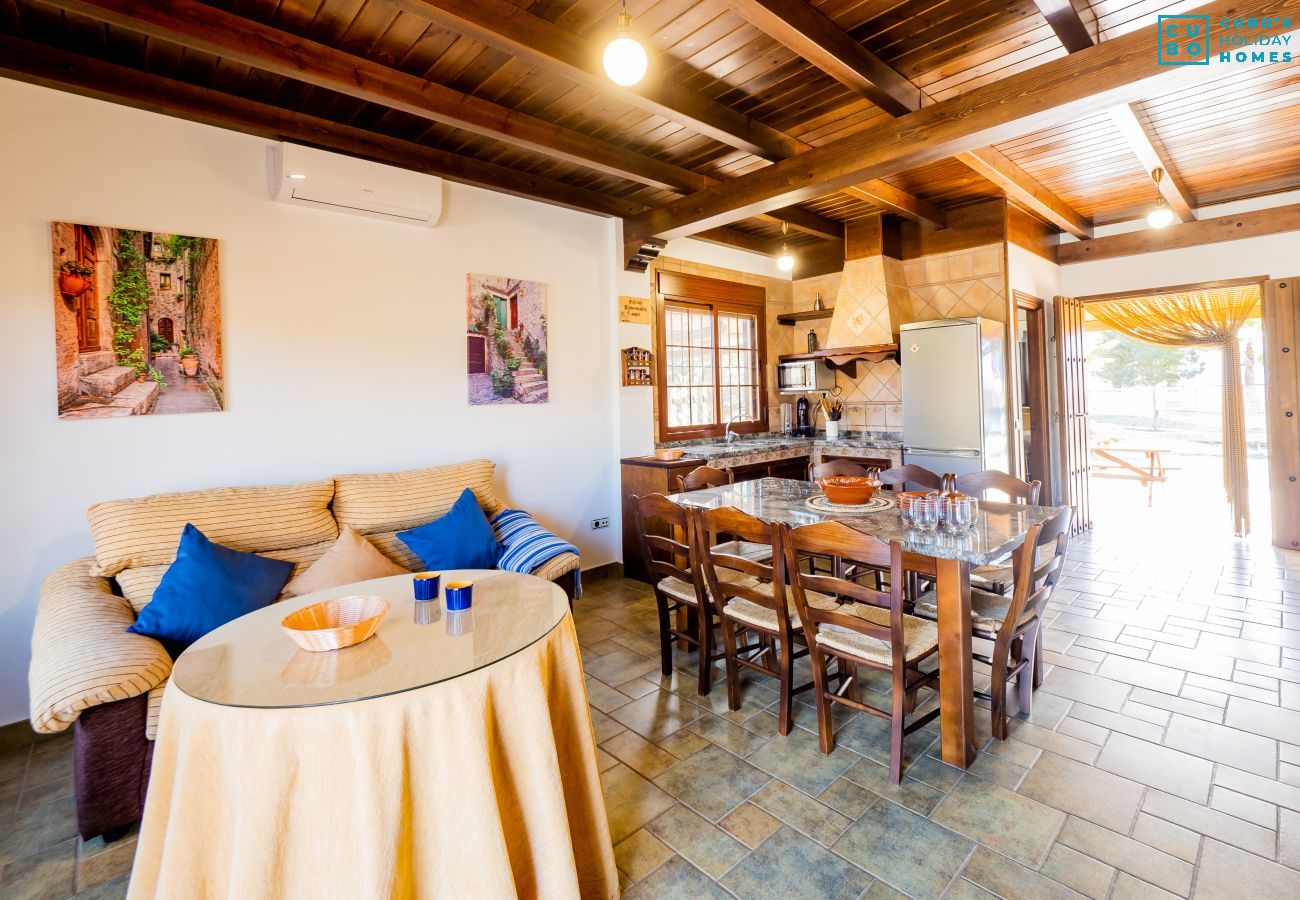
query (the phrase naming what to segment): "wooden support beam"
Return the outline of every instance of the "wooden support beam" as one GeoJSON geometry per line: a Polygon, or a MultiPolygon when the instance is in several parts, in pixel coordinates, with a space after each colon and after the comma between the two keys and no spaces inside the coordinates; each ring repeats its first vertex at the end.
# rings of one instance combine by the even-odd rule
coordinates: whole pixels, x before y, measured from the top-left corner
{"type": "Polygon", "coordinates": [[[1067,52],[1073,53],[1086,48],[1098,42],[1078,11],[1073,5],[1071,0],[1034,0],[1035,4],[1067,52]]]}
{"type": "Polygon", "coordinates": [[[0,35],[0,74],[15,79],[149,111],[276,140],[288,140],[446,178],[450,180],[606,216],[622,217],[646,210],[646,206],[606,194],[423,145],[147,73],[9,36],[0,35]]]}
{"type": "Polygon", "coordinates": [[[959,159],[986,179],[1003,189],[1007,196],[1034,214],[1080,238],[1091,238],[1093,234],[1093,223],[1072,208],[1051,191],[1018,167],[999,151],[991,146],[959,155],[959,159]]]}
{"type": "Polygon", "coordinates": [[[728,0],[729,5],[746,20],[817,67],[896,117],[920,108],[922,100],[921,91],[805,0],[728,0]]]}
{"type": "Polygon", "coordinates": [[[1158,167],[1165,173],[1158,186],[1159,191],[1174,212],[1182,222],[1191,222],[1197,217],[1190,198],[1191,196],[1181,178],[1170,166],[1168,153],[1163,148],[1149,123],[1139,109],[1139,103],[1112,106],[1109,111],[1112,119],[1148,174],[1158,167]]]}
{"type": "Polygon", "coordinates": [[[629,180],[674,191],[696,191],[717,182],[692,171],[589,136],[317,42],[313,42],[193,0],[170,0],[165,4],[136,0],[44,0],[48,5],[297,80],[629,180]]]}
{"type": "MultiPolygon", "coordinates": [[[[864,47],[827,16],[803,0],[728,0],[731,6],[765,32],[892,115],[900,117],[934,102],[931,97],[864,47]]],[[[1093,224],[998,151],[988,148],[968,154],[959,154],[956,158],[999,187],[1004,194],[1046,221],[1077,236],[1090,238],[1093,224]]],[[[916,211],[889,203],[889,198],[867,197],[885,210],[917,219],[916,211]]],[[[904,194],[911,202],[925,202],[904,194]]]]}
{"type": "MultiPolygon", "coordinates": [[[[849,135],[803,154],[680,199],[628,221],[625,229],[632,235],[669,237],[723,224],[851,186],[866,179],[882,177],[901,168],[918,166],[1082,118],[1099,107],[1135,101],[1158,89],[1166,91],[1189,87],[1213,76],[1214,67],[1160,67],[1152,50],[1157,28],[1153,25],[950,98],[869,130],[849,135]]],[[[1263,0],[1257,15],[1284,18],[1300,14],[1300,0],[1263,0]]],[[[1220,0],[1191,12],[1210,16],[1212,37],[1220,19],[1237,11],[1232,0],[1220,0]]]]}
{"type": "Polygon", "coordinates": [[[1300,203],[1252,212],[1176,224],[1163,229],[1145,229],[1063,244],[1057,247],[1057,262],[1063,265],[1202,245],[1292,231],[1300,231],[1300,203]]]}
{"type": "MultiPolygon", "coordinates": [[[[1165,175],[1159,186],[1160,193],[1181,221],[1188,222],[1196,218],[1190,194],[1176,171],[1170,164],[1168,152],[1164,149],[1142,111],[1138,102],[1113,106],[1107,111],[1148,175],[1156,168],[1162,169],[1165,175]]],[[[1036,4],[1066,50],[1072,53],[1099,43],[1099,39],[1070,0],[1035,0],[1036,4]]]]}
{"type": "MultiPolygon", "coordinates": [[[[532,66],[560,76],[686,126],[721,143],[770,160],[785,159],[812,149],[811,145],[670,80],[652,75],[633,87],[624,89],[609,80],[593,51],[591,38],[573,33],[506,0],[388,0],[395,7],[514,56],[532,66]]],[[[947,218],[941,208],[879,180],[851,188],[850,193],[906,218],[944,226],[947,218]]],[[[798,220],[789,219],[792,228],[827,238],[823,231],[802,226],[798,220]]]]}
{"type": "MultiPolygon", "coordinates": [[[[0,75],[113,103],[274,140],[286,140],[442,177],[457,182],[607,217],[624,217],[646,210],[643,204],[488,162],[263,103],[147,73],[6,35],[0,35],[0,75]]],[[[713,242],[768,255],[776,255],[771,241],[731,228],[718,228],[709,237],[713,242]]]]}

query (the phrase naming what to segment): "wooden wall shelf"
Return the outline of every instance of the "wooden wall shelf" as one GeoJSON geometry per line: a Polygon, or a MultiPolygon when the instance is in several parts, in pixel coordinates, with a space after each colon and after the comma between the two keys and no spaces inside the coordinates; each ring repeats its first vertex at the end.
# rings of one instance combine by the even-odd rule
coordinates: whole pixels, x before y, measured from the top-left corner
{"type": "Polygon", "coordinates": [[[858,362],[879,362],[888,359],[899,361],[899,349],[897,343],[822,349],[808,353],[784,355],[779,357],[779,362],[786,362],[816,360],[824,361],[828,367],[845,372],[851,378],[856,377],[858,362]]]}
{"type": "Polygon", "coordinates": [[[811,310],[791,313],[779,314],[777,317],[777,323],[784,325],[795,325],[803,321],[814,320],[829,318],[833,315],[833,308],[825,308],[820,310],[811,310]]]}

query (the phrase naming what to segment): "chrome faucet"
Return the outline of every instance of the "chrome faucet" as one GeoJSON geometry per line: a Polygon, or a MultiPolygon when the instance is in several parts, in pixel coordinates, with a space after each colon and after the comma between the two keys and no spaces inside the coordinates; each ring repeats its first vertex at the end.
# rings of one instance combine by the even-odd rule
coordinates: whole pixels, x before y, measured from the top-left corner
{"type": "Polygon", "coordinates": [[[724,435],[725,442],[729,444],[736,440],[737,436],[730,428],[738,416],[734,415],[729,418],[726,424],[724,435]]]}

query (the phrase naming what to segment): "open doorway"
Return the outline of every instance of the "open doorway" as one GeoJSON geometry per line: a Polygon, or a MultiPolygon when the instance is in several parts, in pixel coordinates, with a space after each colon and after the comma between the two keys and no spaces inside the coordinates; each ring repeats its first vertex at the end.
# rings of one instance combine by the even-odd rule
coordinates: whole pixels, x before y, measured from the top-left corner
{"type": "Polygon", "coordinates": [[[1054,497],[1050,446],[1045,313],[1045,304],[1038,298],[1016,291],[1014,297],[1016,312],[1016,344],[1020,415],[1017,425],[1022,475],[1027,481],[1041,481],[1040,498],[1054,497]]]}
{"type": "Polygon", "coordinates": [[[1086,434],[1087,505],[1094,525],[1141,535],[1194,532],[1214,541],[1235,536],[1267,541],[1271,538],[1264,330],[1261,304],[1263,277],[1077,298],[1079,369],[1086,434]]]}

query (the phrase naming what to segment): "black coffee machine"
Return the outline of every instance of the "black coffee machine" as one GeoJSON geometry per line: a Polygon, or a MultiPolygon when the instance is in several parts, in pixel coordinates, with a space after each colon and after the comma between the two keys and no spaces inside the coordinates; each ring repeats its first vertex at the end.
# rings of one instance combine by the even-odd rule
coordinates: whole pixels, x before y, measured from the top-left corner
{"type": "Polygon", "coordinates": [[[814,428],[810,421],[810,403],[806,397],[801,396],[798,400],[796,406],[796,418],[793,432],[795,436],[804,437],[814,437],[814,428]]]}

